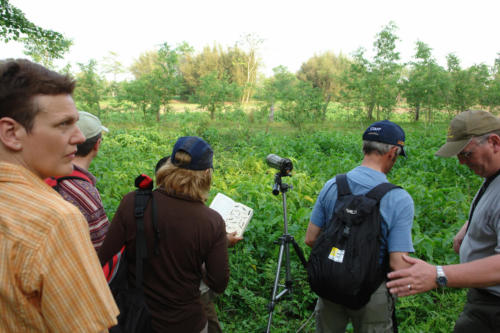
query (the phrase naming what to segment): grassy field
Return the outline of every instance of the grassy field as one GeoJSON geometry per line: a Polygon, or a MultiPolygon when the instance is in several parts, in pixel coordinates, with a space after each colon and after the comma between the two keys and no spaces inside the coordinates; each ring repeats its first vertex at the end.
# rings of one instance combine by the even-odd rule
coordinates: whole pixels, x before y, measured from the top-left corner
{"type": "MultiPolygon", "coordinates": [[[[304,236],[314,202],[324,183],[338,173],[345,172],[358,165],[362,159],[361,134],[370,123],[340,110],[332,110],[325,122],[304,124],[299,131],[280,121],[279,113],[272,124],[268,122],[266,111],[256,108],[247,113],[235,108],[217,115],[216,121],[211,121],[205,112],[186,111],[164,114],[160,122],[144,122],[141,114],[103,114],[103,123],[110,128],[110,133],[105,135],[101,152],[90,168],[99,180],[98,187],[101,192],[108,215],[112,217],[123,195],[133,189],[133,179],[140,173],[152,174],[157,160],[170,153],[176,138],[185,135],[199,135],[214,147],[214,180],[209,201],[219,191],[255,209],[254,216],[244,236],[244,240],[229,250],[231,277],[228,289],[216,299],[219,316],[226,332],[261,332],[265,330],[268,316],[267,308],[275,275],[279,248],[274,243],[283,232],[283,215],[281,197],[271,194],[275,171],[266,165],[265,158],[270,152],[291,159],[294,165],[293,176],[283,179],[294,187],[287,194],[289,231],[309,256],[309,250],[304,243],[304,236]]],[[[409,114],[395,114],[393,120],[399,123],[407,133],[407,159],[400,158],[388,177],[390,181],[405,188],[414,199],[416,214],[413,227],[414,256],[436,263],[446,264],[458,262],[458,257],[451,249],[453,236],[465,220],[470,202],[481,180],[465,167],[459,165],[456,159],[435,158],[434,153],[445,140],[447,120],[431,124],[411,122],[409,114]]],[[[412,297],[398,299],[397,314],[401,332],[450,332],[465,300],[465,290],[446,289],[412,297]]],[[[316,299],[307,284],[306,273],[292,251],[292,273],[294,280],[295,293],[279,302],[274,311],[272,332],[314,332],[314,321],[311,317],[316,299]]]]}

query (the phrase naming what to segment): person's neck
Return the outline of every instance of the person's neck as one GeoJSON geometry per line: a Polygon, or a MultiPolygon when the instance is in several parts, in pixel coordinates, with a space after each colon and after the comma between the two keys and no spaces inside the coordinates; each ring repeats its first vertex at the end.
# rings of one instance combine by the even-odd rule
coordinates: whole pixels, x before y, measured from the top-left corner
{"type": "Polygon", "coordinates": [[[373,169],[373,170],[381,172],[387,175],[388,171],[388,169],[386,172],[385,164],[383,158],[383,156],[375,154],[371,154],[369,155],[365,155],[361,164],[361,166],[362,166],[373,169]]]}
{"type": "Polygon", "coordinates": [[[500,175],[500,169],[497,170],[497,171],[490,176],[485,178],[487,179],[486,180],[490,182],[494,180],[494,179],[500,175]]]}
{"type": "Polygon", "coordinates": [[[73,164],[87,171],[89,170],[90,162],[91,164],[92,159],[87,157],[76,156],[74,160],[73,159],[73,164]]]}

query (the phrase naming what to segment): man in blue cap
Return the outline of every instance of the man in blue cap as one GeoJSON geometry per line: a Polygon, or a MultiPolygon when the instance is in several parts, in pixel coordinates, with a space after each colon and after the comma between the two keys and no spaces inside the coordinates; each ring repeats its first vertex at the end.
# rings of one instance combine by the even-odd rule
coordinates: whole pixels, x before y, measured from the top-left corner
{"type": "MultiPolygon", "coordinates": [[[[405,135],[400,126],[387,120],[372,123],[363,134],[363,147],[364,157],[360,165],[347,173],[347,182],[354,195],[365,194],[379,184],[388,182],[387,175],[394,165],[399,155],[406,157],[404,149],[405,135]]],[[[393,321],[394,301],[383,282],[372,295],[369,302],[360,309],[355,310],[319,297],[316,307],[316,332],[344,332],[348,322],[352,321],[355,332],[393,332],[394,328],[393,321]]],[[[397,188],[384,195],[380,202],[380,213],[382,217],[381,227],[382,243],[380,251],[381,257],[388,254],[390,270],[395,270],[409,266],[402,258],[403,254],[407,254],[414,251],[411,236],[411,231],[414,214],[414,206],[412,198],[405,190],[397,188]]],[[[325,184],[318,197],[313,210],[306,234],[305,242],[308,246],[313,247],[320,234],[327,226],[332,216],[337,199],[337,188],[336,179],[332,178],[325,184]]]]}

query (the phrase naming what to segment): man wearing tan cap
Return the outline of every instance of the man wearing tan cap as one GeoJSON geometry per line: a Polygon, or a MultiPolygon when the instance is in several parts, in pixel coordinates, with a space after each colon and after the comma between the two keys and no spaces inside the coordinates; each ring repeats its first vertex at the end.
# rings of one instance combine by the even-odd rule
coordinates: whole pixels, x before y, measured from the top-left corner
{"type": "Polygon", "coordinates": [[[465,164],[475,173],[485,179],[471,205],[468,220],[454,238],[454,250],[460,253],[460,265],[434,266],[421,260],[404,256],[405,260],[413,267],[389,273],[389,278],[394,280],[386,284],[391,292],[400,296],[412,295],[440,287],[470,288],[467,297],[467,302],[455,325],[454,332],[500,332],[500,259],[500,176],[500,119],[485,111],[473,110],[460,113],[451,122],[446,144],[437,151],[436,156],[447,157],[456,156],[461,164],[465,164]]]}
{"type": "Polygon", "coordinates": [[[46,180],[47,183],[52,186],[61,194],[64,199],[78,207],[88,222],[91,240],[96,251],[99,249],[103,242],[109,227],[109,221],[106,215],[99,192],[96,187],[96,177],[88,170],[93,159],[97,156],[102,140],[102,132],[108,132],[108,130],[95,115],[84,111],[79,111],[79,119],[76,124],[86,138],[85,142],[77,145],[77,150],[73,163],[73,172],[68,176],[58,177],[46,180]]]}

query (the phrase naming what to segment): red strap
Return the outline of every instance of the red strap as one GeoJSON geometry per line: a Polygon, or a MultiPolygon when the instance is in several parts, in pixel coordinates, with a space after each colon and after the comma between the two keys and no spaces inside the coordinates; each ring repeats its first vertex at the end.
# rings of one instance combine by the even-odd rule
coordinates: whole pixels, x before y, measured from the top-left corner
{"type": "Polygon", "coordinates": [[[68,176],[74,176],[79,177],[84,179],[90,183],[92,183],[92,182],[88,176],[82,172],[75,169],[74,169],[72,173],[68,176]]]}
{"type": "MultiPolygon", "coordinates": [[[[110,275],[110,267],[109,263],[106,263],[102,268],[106,279],[109,283],[110,275]]],[[[113,262],[114,264],[114,259],[113,262]]]]}
{"type": "Polygon", "coordinates": [[[120,260],[123,255],[125,250],[125,246],[123,246],[119,252],[115,254],[112,258],[112,260],[108,261],[102,268],[106,279],[109,284],[116,274],[119,266],[118,265],[120,262],[120,260]]]}
{"type": "Polygon", "coordinates": [[[44,180],[49,186],[54,187],[57,185],[57,179],[52,177],[48,178],[47,178],[44,180]]]}
{"type": "Polygon", "coordinates": [[[152,189],[153,187],[153,180],[149,176],[145,174],[142,174],[136,178],[135,181],[135,186],[141,189],[152,189]]]}
{"type": "Polygon", "coordinates": [[[54,187],[58,185],[58,180],[62,178],[68,178],[75,177],[80,178],[92,184],[92,182],[88,176],[82,172],[74,169],[72,173],[70,175],[57,177],[53,177],[47,178],[44,180],[49,186],[54,187]]]}

